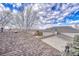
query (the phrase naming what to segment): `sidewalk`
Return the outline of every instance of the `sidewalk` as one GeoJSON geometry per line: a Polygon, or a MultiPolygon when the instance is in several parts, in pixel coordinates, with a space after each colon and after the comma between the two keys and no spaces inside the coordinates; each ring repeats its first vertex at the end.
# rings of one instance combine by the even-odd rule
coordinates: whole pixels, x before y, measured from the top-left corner
{"type": "Polygon", "coordinates": [[[61,52],[64,51],[65,47],[65,46],[68,42],[68,41],[63,39],[56,36],[51,36],[53,37],[45,38],[41,39],[42,41],[46,43],[55,48],[61,52]]]}

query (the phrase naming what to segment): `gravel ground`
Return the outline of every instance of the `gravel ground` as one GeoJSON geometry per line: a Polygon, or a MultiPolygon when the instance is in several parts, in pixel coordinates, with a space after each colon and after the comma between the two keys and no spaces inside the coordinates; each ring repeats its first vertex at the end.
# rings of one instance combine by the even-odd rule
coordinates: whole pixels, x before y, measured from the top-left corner
{"type": "Polygon", "coordinates": [[[3,56],[60,56],[60,52],[54,48],[50,46],[38,39],[37,39],[33,36],[27,33],[22,31],[22,32],[15,33],[13,32],[6,32],[0,33],[0,55],[3,56]]]}

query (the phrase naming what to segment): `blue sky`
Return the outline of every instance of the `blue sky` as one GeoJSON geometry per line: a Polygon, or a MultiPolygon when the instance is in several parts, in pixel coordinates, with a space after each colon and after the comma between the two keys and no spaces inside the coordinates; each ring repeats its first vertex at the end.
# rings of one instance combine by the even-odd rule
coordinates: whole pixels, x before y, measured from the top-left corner
{"type": "MultiPolygon", "coordinates": [[[[55,21],[55,23],[61,23],[63,25],[64,24],[68,24],[72,21],[79,21],[79,9],[75,10],[66,16],[62,19],[64,21],[55,21]],[[68,23],[67,21],[68,19],[68,23]]],[[[20,5],[19,5],[12,3],[1,3],[3,4],[5,8],[9,8],[11,11],[16,10],[19,12],[22,12],[27,4],[20,3],[22,4],[20,5]]],[[[58,5],[56,2],[55,5],[50,8],[52,13],[52,11],[53,11],[57,12],[61,10],[61,7],[64,5],[61,3],[58,5]]],[[[73,7],[75,5],[70,5],[70,7],[73,7]]],[[[51,23],[54,23],[52,21],[51,19],[51,23]]],[[[79,23],[79,22],[75,22],[78,23],[79,23]]],[[[65,4],[66,4],[66,3],[65,2],[65,4]]]]}
{"type": "Polygon", "coordinates": [[[18,6],[13,3],[1,3],[3,4],[5,8],[9,8],[12,12],[14,9],[21,12],[24,10],[24,7],[22,3],[20,6],[18,6]]]}

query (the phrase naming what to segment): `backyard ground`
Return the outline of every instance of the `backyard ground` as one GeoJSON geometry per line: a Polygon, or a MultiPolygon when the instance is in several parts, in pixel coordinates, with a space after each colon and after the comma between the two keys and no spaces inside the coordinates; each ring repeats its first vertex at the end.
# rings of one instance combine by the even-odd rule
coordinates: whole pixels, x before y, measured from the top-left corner
{"type": "Polygon", "coordinates": [[[32,35],[30,34],[32,33],[28,33],[25,31],[16,32],[10,31],[4,31],[6,32],[0,33],[0,55],[3,56],[59,56],[60,54],[60,52],[56,49],[52,47],[45,43],[41,40],[32,35]]]}

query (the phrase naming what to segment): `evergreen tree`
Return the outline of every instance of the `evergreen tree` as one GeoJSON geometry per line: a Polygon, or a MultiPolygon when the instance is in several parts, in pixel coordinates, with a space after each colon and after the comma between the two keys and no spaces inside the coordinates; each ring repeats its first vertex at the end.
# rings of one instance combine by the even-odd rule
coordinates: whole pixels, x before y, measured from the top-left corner
{"type": "Polygon", "coordinates": [[[75,35],[73,42],[71,51],[72,53],[72,55],[77,56],[79,56],[79,35],[75,35]]]}

